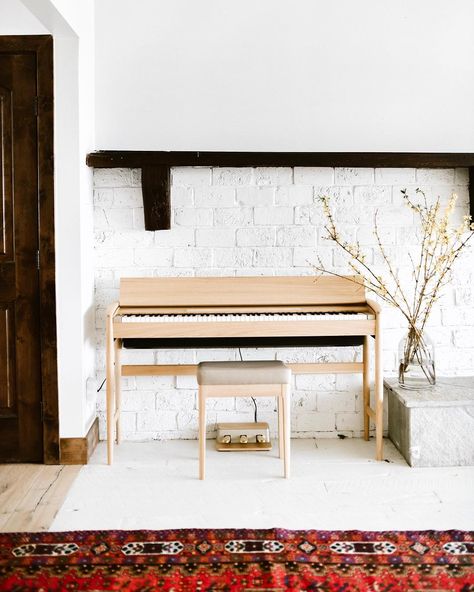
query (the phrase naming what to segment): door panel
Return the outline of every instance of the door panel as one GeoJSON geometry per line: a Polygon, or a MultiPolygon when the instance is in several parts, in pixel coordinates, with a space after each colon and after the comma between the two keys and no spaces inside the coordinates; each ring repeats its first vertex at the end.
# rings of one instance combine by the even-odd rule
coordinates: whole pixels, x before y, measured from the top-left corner
{"type": "Polygon", "coordinates": [[[39,312],[39,275],[37,263],[38,248],[38,149],[36,103],[37,88],[36,75],[36,58],[33,52],[0,54],[0,192],[0,215],[2,222],[2,234],[0,238],[0,461],[13,461],[30,462],[41,461],[43,457],[41,405],[41,384],[39,312]]]}
{"type": "Polygon", "coordinates": [[[14,313],[13,306],[5,305],[0,305],[0,402],[0,415],[6,416],[16,412],[15,381],[15,360],[14,353],[15,349],[14,338],[15,333],[14,322],[14,313]]]}
{"type": "Polygon", "coordinates": [[[0,261],[11,259],[13,247],[12,194],[12,137],[13,119],[11,93],[7,88],[0,87],[0,177],[1,181],[0,186],[0,217],[2,224],[2,231],[0,237],[0,261]]]}

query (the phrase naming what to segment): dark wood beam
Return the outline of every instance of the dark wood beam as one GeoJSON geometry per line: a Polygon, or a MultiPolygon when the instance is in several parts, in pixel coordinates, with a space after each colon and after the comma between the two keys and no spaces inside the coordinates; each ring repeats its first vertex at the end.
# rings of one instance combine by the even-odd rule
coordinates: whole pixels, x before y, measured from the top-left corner
{"type": "Polygon", "coordinates": [[[296,166],[395,168],[444,168],[465,167],[469,168],[470,184],[470,211],[474,215],[474,153],[410,153],[368,152],[208,152],[164,151],[99,151],[88,154],[86,161],[89,166],[97,168],[142,168],[142,187],[145,217],[145,229],[150,230],[170,229],[170,167],[175,166],[212,166],[217,167],[296,166]]]}
{"type": "Polygon", "coordinates": [[[470,207],[470,213],[473,217],[474,219],[474,167],[469,167],[468,171],[469,173],[469,187],[470,207]]]}
{"type": "Polygon", "coordinates": [[[99,151],[88,154],[86,162],[89,166],[97,168],[114,168],[118,167],[133,168],[141,168],[146,165],[189,166],[303,166],[355,167],[430,168],[474,167],[474,153],[416,153],[362,152],[212,152],[154,151],[99,151]]]}
{"type": "Polygon", "coordinates": [[[142,167],[142,191],[144,207],[145,229],[151,231],[155,230],[170,229],[170,224],[171,207],[170,200],[170,167],[166,165],[147,165],[142,167]]]}

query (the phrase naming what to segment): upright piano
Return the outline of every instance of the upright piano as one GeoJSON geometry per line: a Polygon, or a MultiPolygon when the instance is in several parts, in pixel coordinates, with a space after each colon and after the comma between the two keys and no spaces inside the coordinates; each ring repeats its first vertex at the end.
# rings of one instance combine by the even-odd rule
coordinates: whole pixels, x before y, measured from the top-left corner
{"type": "Polygon", "coordinates": [[[199,277],[121,278],[119,300],[108,307],[106,326],[106,404],[108,464],[112,464],[114,439],[120,442],[121,377],[133,375],[194,375],[198,366],[190,364],[121,365],[121,348],[144,348],[163,349],[241,347],[300,347],[362,345],[362,362],[301,363],[289,364],[294,373],[362,373],[364,436],[368,441],[370,421],[375,422],[376,459],[381,461],[383,449],[383,390],[381,340],[381,309],[378,303],[367,298],[362,281],[358,276],[339,277],[323,275],[315,277],[199,277]],[[370,336],[374,339],[374,394],[372,405],[370,394],[370,336]]]}

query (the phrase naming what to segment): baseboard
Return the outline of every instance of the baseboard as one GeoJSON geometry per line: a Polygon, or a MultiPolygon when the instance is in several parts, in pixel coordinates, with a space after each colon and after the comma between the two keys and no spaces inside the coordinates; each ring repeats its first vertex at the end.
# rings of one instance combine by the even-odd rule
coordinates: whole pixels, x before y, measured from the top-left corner
{"type": "Polygon", "coordinates": [[[99,423],[98,418],[95,418],[86,436],[82,438],[60,438],[60,464],[67,465],[87,464],[99,441],[99,423]]]}

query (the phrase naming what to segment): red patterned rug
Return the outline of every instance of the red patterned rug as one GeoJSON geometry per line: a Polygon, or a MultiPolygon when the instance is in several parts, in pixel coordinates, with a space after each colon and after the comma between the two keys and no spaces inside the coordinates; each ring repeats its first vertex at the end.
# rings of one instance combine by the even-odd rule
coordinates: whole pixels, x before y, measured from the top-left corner
{"type": "Polygon", "coordinates": [[[120,590],[125,591],[212,592],[217,591],[240,592],[286,591],[349,592],[375,592],[435,591],[474,592],[474,534],[462,531],[378,532],[348,531],[292,531],[280,529],[260,530],[209,530],[187,529],[159,531],[86,531],[55,533],[14,533],[0,534],[0,590],[17,591],[34,590],[38,592],[87,590],[92,591],[120,590]]]}

